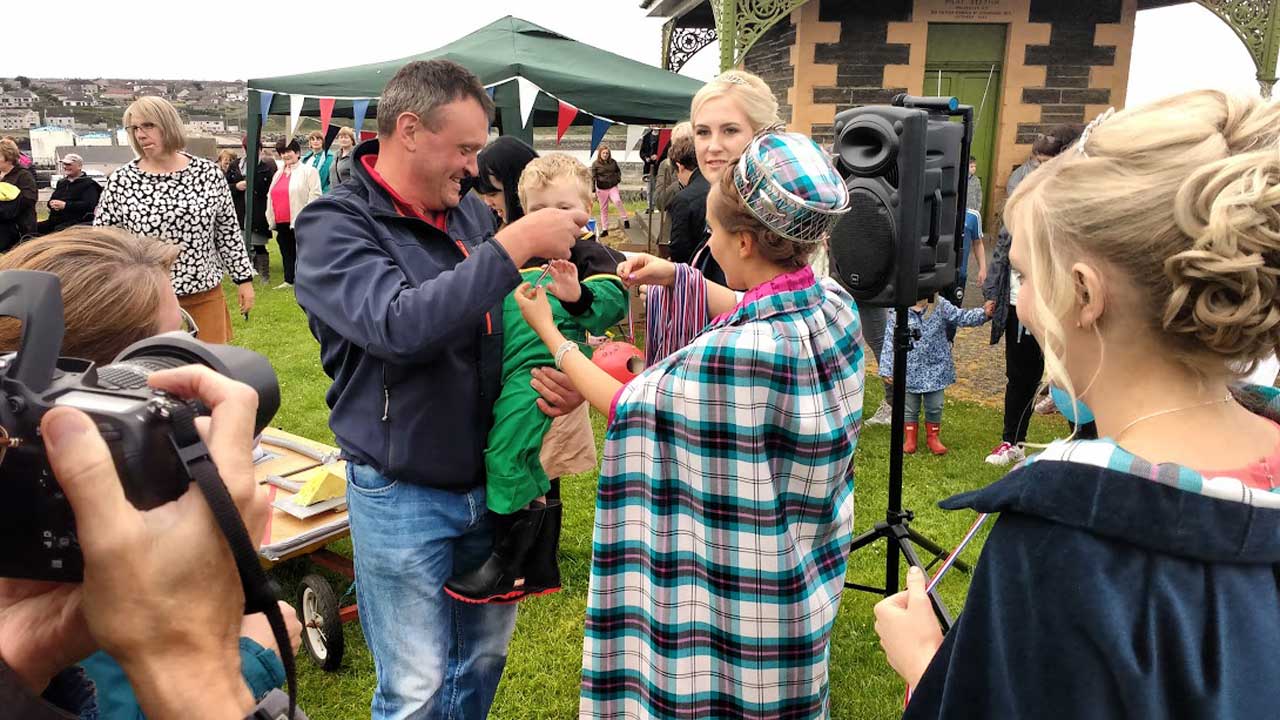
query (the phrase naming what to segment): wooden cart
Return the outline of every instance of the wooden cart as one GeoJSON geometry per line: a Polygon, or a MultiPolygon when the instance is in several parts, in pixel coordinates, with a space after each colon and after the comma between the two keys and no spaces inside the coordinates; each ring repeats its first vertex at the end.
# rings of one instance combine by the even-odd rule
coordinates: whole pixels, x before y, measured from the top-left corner
{"type": "MultiPolygon", "coordinates": [[[[305,556],[313,563],[355,581],[352,560],[327,549],[329,543],[350,536],[347,512],[344,505],[340,510],[332,511],[301,520],[277,508],[272,508],[259,553],[261,563],[268,569],[281,562],[305,556]]],[[[325,671],[335,671],[340,666],[344,651],[342,624],[358,618],[356,604],[339,606],[341,596],[324,576],[313,573],[303,577],[295,602],[303,626],[302,643],[308,655],[325,671]]],[[[268,483],[271,477],[288,478],[315,467],[326,466],[345,478],[345,462],[338,460],[336,448],[270,427],[262,435],[262,448],[275,456],[255,464],[255,476],[260,483],[268,483]]],[[[292,497],[292,492],[270,484],[271,499],[292,497]]]]}

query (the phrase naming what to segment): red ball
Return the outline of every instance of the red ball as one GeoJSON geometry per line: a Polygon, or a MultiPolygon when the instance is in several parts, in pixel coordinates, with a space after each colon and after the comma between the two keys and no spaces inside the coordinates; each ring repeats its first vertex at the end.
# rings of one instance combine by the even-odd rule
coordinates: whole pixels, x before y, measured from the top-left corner
{"type": "Polygon", "coordinates": [[[617,380],[625,384],[638,375],[644,368],[644,355],[637,347],[631,344],[622,342],[607,342],[594,351],[592,359],[595,364],[617,380]]]}

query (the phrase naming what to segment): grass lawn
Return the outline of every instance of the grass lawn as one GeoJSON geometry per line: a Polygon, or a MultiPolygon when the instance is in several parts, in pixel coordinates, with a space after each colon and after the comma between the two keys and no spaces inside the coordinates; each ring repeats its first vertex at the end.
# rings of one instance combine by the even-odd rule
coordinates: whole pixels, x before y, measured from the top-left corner
{"type": "MultiPolygon", "coordinates": [[[[565,479],[562,485],[565,513],[560,562],[565,585],[562,592],[522,603],[506,671],[491,714],[496,718],[560,718],[576,716],[583,622],[589,567],[596,472],[565,479]]],[[[958,541],[973,519],[972,513],[947,513],[938,509],[935,502],[958,492],[982,486],[999,478],[1002,470],[985,465],[982,459],[999,438],[1002,418],[996,409],[972,403],[947,402],[943,437],[952,452],[941,459],[919,454],[906,460],[905,505],[918,513],[915,528],[948,547],[958,541]]],[[[275,425],[318,441],[332,442],[323,396],[330,383],[319,367],[318,350],[291,290],[271,290],[259,285],[257,306],[247,323],[234,312],[235,342],[263,353],[271,359],[280,378],[283,401],[275,425]]],[[[852,720],[875,720],[900,716],[903,687],[883,659],[873,627],[872,607],[879,597],[852,591],[845,595],[835,629],[831,657],[831,717],[852,720]]],[[[323,673],[304,656],[299,662],[301,705],[313,720],[345,720],[367,716],[376,675],[358,623],[346,625],[346,657],[338,673],[323,673]]],[[[862,531],[882,519],[886,505],[889,428],[865,428],[857,452],[856,530],[862,531]]],[[[885,549],[883,541],[850,557],[850,579],[873,585],[882,582],[885,549]]],[[[321,572],[303,559],[280,566],[273,573],[293,599],[294,588],[304,573],[321,572]]],[[[954,612],[959,610],[968,584],[966,576],[953,572],[943,584],[943,594],[954,612]]],[[[1038,417],[1032,424],[1031,438],[1041,440],[1063,432],[1064,425],[1038,417]]],[[[881,383],[870,379],[864,404],[870,413],[880,401],[881,383]]],[[[351,554],[349,540],[330,546],[340,553],[351,554]]],[[[279,265],[274,266],[271,285],[280,283],[279,265]]],[[[603,435],[603,419],[596,415],[597,438],[603,435]]],[[[228,300],[234,308],[234,295],[228,287],[228,300]]],[[[976,546],[965,557],[976,559],[976,546]]],[[[348,584],[338,581],[339,592],[348,584]]]]}

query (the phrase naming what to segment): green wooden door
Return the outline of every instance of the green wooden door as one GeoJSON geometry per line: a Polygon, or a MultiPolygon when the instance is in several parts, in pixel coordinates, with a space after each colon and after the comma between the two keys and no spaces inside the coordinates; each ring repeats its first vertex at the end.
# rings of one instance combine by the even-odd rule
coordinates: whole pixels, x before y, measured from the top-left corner
{"type": "Polygon", "coordinates": [[[971,156],[978,161],[978,174],[982,181],[984,193],[984,213],[987,205],[991,164],[995,140],[996,110],[992,97],[999,85],[1000,77],[998,70],[985,72],[933,70],[926,81],[926,95],[953,96],[959,98],[960,104],[973,105],[975,118],[974,138],[971,147],[971,156]]]}
{"type": "Polygon", "coordinates": [[[990,180],[996,136],[1006,32],[1006,25],[960,24],[936,24],[930,24],[924,88],[924,95],[956,96],[962,104],[974,107],[975,126],[971,154],[978,162],[978,174],[983,182],[983,215],[989,217],[990,180]]]}

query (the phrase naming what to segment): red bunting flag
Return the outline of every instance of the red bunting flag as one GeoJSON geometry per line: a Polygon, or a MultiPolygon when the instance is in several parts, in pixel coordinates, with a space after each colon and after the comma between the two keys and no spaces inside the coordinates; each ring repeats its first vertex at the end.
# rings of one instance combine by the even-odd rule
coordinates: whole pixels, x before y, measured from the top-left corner
{"type": "Polygon", "coordinates": [[[331,98],[318,98],[321,125],[322,125],[320,132],[322,136],[327,137],[328,131],[334,108],[335,103],[335,99],[331,98]]]}
{"type": "Polygon", "coordinates": [[[672,133],[672,129],[668,128],[659,130],[658,139],[657,156],[661,157],[664,153],[670,141],[672,133]]]}
{"type": "Polygon", "coordinates": [[[559,145],[563,136],[576,117],[579,111],[577,108],[562,101],[559,101],[557,127],[557,137],[556,144],[559,145]]]}

